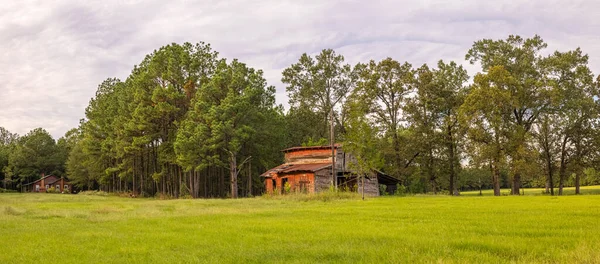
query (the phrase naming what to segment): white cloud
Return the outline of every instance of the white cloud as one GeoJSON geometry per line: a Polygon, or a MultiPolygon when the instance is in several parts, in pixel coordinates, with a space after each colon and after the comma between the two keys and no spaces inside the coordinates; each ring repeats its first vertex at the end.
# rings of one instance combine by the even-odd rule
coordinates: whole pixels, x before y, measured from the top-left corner
{"type": "MultiPolygon", "coordinates": [[[[539,33],[549,44],[550,49],[573,49],[579,46],[590,55],[590,65],[594,71],[600,70],[600,38],[597,34],[600,30],[600,2],[596,1],[454,1],[437,0],[421,1],[312,1],[122,1],[31,1],[3,3],[0,12],[0,124],[11,131],[23,134],[36,127],[46,128],[56,139],[77,125],[98,84],[110,76],[125,79],[134,65],[139,63],[145,55],[165,44],[206,41],[224,58],[237,58],[253,67],[263,69],[268,82],[277,87],[277,102],[287,105],[285,87],[281,83],[281,71],[296,61],[302,53],[317,54],[322,48],[333,48],[351,63],[389,57],[418,66],[424,63],[434,64],[439,59],[456,61],[465,64],[464,55],[474,41],[483,38],[504,38],[511,33],[527,37],[539,33]]],[[[468,66],[471,76],[475,73],[476,67],[468,66]]]]}

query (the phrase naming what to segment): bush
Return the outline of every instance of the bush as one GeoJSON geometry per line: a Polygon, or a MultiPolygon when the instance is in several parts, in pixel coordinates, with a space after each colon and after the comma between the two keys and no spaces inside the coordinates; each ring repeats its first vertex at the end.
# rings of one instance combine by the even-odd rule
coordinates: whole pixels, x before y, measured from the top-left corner
{"type": "Polygon", "coordinates": [[[398,184],[397,183],[397,188],[394,194],[394,195],[399,196],[406,196],[407,194],[407,189],[404,185],[398,184]]]}
{"type": "Polygon", "coordinates": [[[15,193],[18,191],[14,190],[0,188],[0,193],[15,193]]]}
{"type": "Polygon", "coordinates": [[[382,184],[381,185],[380,183],[379,188],[380,195],[385,196],[390,194],[387,191],[387,186],[382,184]]]}

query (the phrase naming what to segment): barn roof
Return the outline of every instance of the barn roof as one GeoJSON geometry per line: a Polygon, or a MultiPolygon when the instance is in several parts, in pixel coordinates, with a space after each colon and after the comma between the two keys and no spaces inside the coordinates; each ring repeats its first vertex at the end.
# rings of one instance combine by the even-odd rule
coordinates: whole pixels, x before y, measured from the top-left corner
{"type": "Polygon", "coordinates": [[[331,167],[331,163],[319,163],[299,164],[286,163],[273,168],[262,174],[259,176],[265,177],[269,177],[271,173],[281,173],[302,172],[313,172],[330,167],[331,167]]]}
{"type": "Polygon", "coordinates": [[[378,180],[380,184],[390,185],[394,185],[399,183],[400,181],[396,178],[386,174],[378,170],[374,170],[377,174],[378,180]]]}
{"type": "MultiPolygon", "coordinates": [[[[321,146],[305,146],[293,147],[282,150],[282,152],[286,152],[285,153],[293,151],[301,150],[305,150],[324,149],[331,149],[331,145],[323,145],[321,146]]],[[[337,143],[333,146],[336,148],[342,147],[341,146],[341,144],[337,143]]]]}

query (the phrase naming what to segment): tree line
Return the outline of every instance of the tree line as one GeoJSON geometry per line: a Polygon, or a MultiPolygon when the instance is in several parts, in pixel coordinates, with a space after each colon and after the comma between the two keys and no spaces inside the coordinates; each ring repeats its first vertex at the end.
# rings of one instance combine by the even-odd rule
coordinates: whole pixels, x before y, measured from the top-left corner
{"type": "Polygon", "coordinates": [[[500,188],[510,187],[513,195],[521,194],[521,187],[545,187],[548,194],[563,194],[564,186],[576,186],[600,183],[600,178],[596,171],[600,157],[599,112],[599,80],[588,67],[588,56],[579,49],[549,52],[546,44],[538,35],[528,39],[512,35],[504,40],[477,40],[464,56],[468,62],[482,67],[472,78],[459,63],[439,61],[436,65],[416,66],[390,58],[349,65],[343,56],[328,48],[314,57],[303,53],[298,61],[284,70],[281,76],[289,98],[288,112],[275,102],[275,88],[267,84],[262,72],[236,60],[228,61],[203,42],[166,45],[146,56],[124,81],[112,77],[100,84],[79,125],[56,142],[44,129],[35,129],[23,137],[0,129],[0,176],[5,188],[16,188],[39,177],[41,172],[67,176],[80,189],[98,189],[111,192],[128,192],[139,196],[200,197],[231,197],[259,195],[265,189],[259,174],[282,162],[281,148],[300,145],[328,145],[331,139],[331,123],[335,142],[343,142],[345,149],[359,157],[358,168],[376,167],[399,180],[410,193],[458,193],[463,190],[494,188],[494,195],[500,195],[500,188]]]}

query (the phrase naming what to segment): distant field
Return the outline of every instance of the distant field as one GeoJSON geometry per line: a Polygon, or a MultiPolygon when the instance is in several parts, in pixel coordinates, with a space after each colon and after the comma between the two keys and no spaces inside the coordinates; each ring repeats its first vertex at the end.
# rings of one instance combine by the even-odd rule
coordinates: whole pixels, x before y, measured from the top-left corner
{"type": "Polygon", "coordinates": [[[351,262],[376,263],[512,263],[600,263],[600,196],[590,195],[555,197],[544,196],[460,197],[435,196],[391,197],[371,198],[361,202],[356,196],[346,200],[320,201],[309,197],[281,198],[262,198],[231,200],[160,200],[74,195],[44,194],[0,194],[0,263],[193,263],[204,262],[239,263],[290,262],[294,263],[351,262]]]}
{"type": "MultiPolygon", "coordinates": [[[[600,186],[583,186],[579,189],[582,195],[600,195],[600,186]]],[[[545,195],[542,193],[546,190],[543,188],[527,188],[523,190],[524,195],[545,195]]],[[[563,195],[575,195],[575,187],[566,187],[563,191],[563,195]]],[[[461,195],[472,196],[478,196],[480,191],[470,191],[468,192],[461,192],[461,195]]],[[[482,196],[493,196],[493,190],[482,190],[482,196]]],[[[510,195],[510,189],[501,189],[501,193],[504,195],[510,195]]],[[[556,196],[558,193],[558,188],[554,189],[556,196]]]]}

